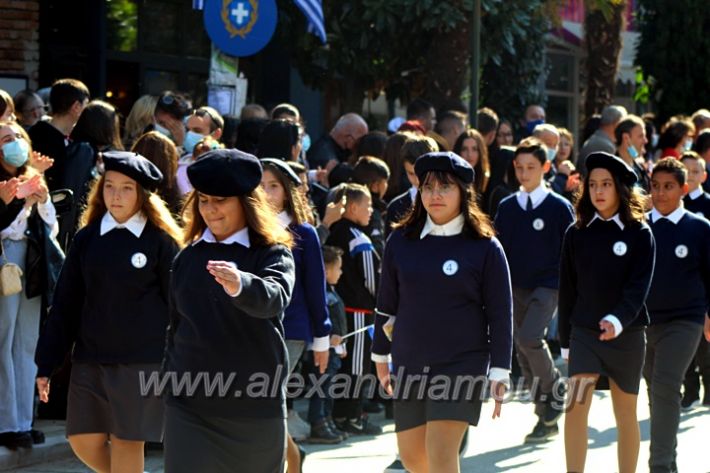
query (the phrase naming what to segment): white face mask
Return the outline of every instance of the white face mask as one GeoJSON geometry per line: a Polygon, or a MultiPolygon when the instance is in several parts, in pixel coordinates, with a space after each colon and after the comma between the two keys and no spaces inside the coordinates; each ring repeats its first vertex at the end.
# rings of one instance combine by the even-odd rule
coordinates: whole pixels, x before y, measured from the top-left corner
{"type": "Polygon", "coordinates": [[[685,151],[689,151],[692,149],[693,143],[692,139],[686,139],[686,141],[684,143],[684,149],[685,151]]]}

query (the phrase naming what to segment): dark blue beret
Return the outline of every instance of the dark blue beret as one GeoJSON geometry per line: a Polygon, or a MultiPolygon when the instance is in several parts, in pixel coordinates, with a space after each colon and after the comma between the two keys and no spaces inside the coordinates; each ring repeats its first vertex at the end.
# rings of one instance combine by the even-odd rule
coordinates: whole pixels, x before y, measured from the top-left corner
{"type": "Polygon", "coordinates": [[[630,187],[637,183],[638,177],[634,170],[620,158],[609,153],[603,152],[594,152],[587,156],[585,163],[588,173],[597,168],[607,169],[612,175],[617,177],[623,183],[630,187]]]}
{"type": "Polygon", "coordinates": [[[300,179],[293,169],[283,160],[274,158],[262,158],[261,161],[263,165],[275,167],[297,186],[300,186],[302,183],[300,179]]]}
{"type": "Polygon", "coordinates": [[[262,166],[258,159],[253,155],[234,149],[218,149],[207,152],[194,163],[187,167],[188,178],[194,189],[204,194],[221,197],[240,196],[247,194],[252,191],[260,184],[262,175],[262,166]]]}
{"type": "Polygon", "coordinates": [[[133,152],[125,151],[107,151],[102,153],[102,159],[105,171],[114,171],[125,175],[133,179],[146,190],[155,191],[163,179],[163,175],[156,165],[143,156],[133,152]]]}
{"type": "Polygon", "coordinates": [[[433,152],[427,153],[421,156],[416,160],[414,165],[416,174],[421,183],[426,173],[436,171],[452,173],[465,184],[469,184],[473,182],[475,173],[469,163],[455,153],[446,151],[448,152],[433,152]]]}

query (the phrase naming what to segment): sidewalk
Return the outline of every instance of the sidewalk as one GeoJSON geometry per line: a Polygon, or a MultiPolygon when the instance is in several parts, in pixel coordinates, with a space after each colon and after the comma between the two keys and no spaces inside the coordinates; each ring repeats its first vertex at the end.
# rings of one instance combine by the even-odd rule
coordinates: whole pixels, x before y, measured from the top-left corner
{"type": "MultiPolygon", "coordinates": [[[[493,403],[484,404],[480,425],[471,429],[469,445],[462,463],[462,472],[473,473],[512,472],[548,473],[565,471],[562,431],[555,440],[540,446],[527,446],[522,444],[524,436],[531,430],[536,420],[530,404],[512,402],[504,405],[501,419],[491,420],[493,403]]],[[[303,445],[308,454],[304,467],[304,473],[379,473],[395,459],[396,443],[392,422],[385,421],[381,414],[373,418],[384,426],[384,433],[376,437],[352,437],[342,444],[334,446],[303,445]]],[[[607,473],[616,471],[616,433],[609,392],[596,392],[590,415],[590,447],[587,460],[587,471],[591,473],[607,473]]],[[[679,471],[683,473],[710,473],[710,408],[700,408],[682,416],[679,436],[678,459],[679,471]]],[[[66,460],[50,461],[42,459],[34,466],[10,470],[19,473],[84,473],[89,471],[77,460],[71,458],[66,460]]],[[[638,472],[648,472],[649,425],[647,401],[644,384],[639,399],[639,418],[642,436],[638,472]]],[[[163,473],[161,452],[149,452],[145,470],[151,473],[163,473]]],[[[302,411],[305,405],[298,401],[295,407],[302,411]]],[[[54,432],[52,441],[58,436],[54,432]]],[[[564,425],[560,421],[560,431],[564,425]]]]}

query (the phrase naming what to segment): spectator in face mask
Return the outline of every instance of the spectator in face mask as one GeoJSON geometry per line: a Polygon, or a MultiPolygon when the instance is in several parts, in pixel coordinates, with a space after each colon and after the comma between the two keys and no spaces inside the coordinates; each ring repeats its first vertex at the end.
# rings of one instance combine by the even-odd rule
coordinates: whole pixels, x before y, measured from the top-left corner
{"type": "Polygon", "coordinates": [[[176,146],[182,146],[184,141],[186,132],[184,120],[189,114],[192,108],[192,104],[188,98],[180,94],[169,91],[165,91],[159,98],[154,113],[154,129],[172,139],[176,146]]]}
{"type": "Polygon", "coordinates": [[[204,106],[193,111],[192,115],[190,115],[186,122],[187,130],[183,144],[184,152],[192,155],[195,145],[206,137],[210,136],[217,140],[221,139],[224,127],[224,120],[220,114],[212,107],[204,106]]]}

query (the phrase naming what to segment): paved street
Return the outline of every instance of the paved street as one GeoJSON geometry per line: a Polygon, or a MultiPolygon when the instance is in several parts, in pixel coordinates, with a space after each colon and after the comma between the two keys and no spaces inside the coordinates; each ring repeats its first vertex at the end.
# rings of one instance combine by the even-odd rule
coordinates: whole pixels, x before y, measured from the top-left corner
{"type": "MultiPolygon", "coordinates": [[[[480,427],[471,429],[469,446],[462,464],[462,471],[471,473],[508,472],[544,473],[564,471],[564,448],[561,434],[556,440],[542,446],[536,447],[522,445],[523,438],[531,429],[535,420],[530,405],[519,402],[507,403],[503,409],[502,418],[494,421],[490,419],[493,404],[489,402],[484,407],[480,427]]],[[[308,455],[304,468],[305,473],[346,473],[353,472],[380,473],[394,458],[396,443],[392,423],[386,423],[383,436],[350,439],[347,443],[333,447],[304,445],[308,455]]],[[[587,472],[616,472],[616,436],[609,392],[598,392],[591,413],[590,447],[587,463],[587,472]]],[[[683,415],[679,437],[678,464],[680,473],[710,473],[710,457],[708,446],[710,435],[710,409],[704,408],[683,415]]],[[[89,471],[76,460],[65,460],[14,470],[19,473],[83,473],[89,471]]],[[[645,467],[647,463],[649,442],[649,421],[645,394],[642,390],[639,413],[642,433],[642,443],[638,472],[648,471],[645,467]]],[[[151,452],[146,464],[146,470],[151,473],[163,473],[160,452],[151,452]]]]}

